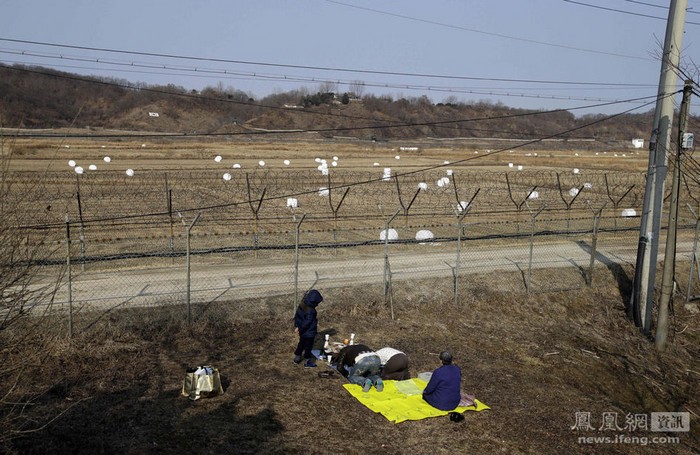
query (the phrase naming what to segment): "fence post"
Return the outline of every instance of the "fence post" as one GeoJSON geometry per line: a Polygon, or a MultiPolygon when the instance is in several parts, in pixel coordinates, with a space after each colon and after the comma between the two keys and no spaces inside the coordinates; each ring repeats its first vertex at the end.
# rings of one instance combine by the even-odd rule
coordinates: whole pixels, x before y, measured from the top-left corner
{"type": "Polygon", "coordinates": [[[254,258],[257,259],[258,255],[259,238],[258,237],[258,228],[259,214],[262,203],[265,197],[266,191],[266,186],[263,190],[259,200],[256,206],[254,206],[251,194],[251,187],[250,182],[249,175],[250,174],[246,173],[246,182],[248,198],[248,203],[253,213],[254,217],[254,230],[253,234],[254,252],[254,258]]]}
{"type": "MultiPolygon", "coordinates": [[[[608,179],[608,175],[607,172],[604,176],[606,188],[607,195],[609,200],[613,203],[613,208],[616,214],[618,212],[619,206],[622,201],[632,190],[635,186],[635,183],[631,186],[623,193],[621,197],[617,199],[613,199],[610,186],[608,179]]],[[[612,227],[617,228],[617,217],[614,217],[613,219],[614,223],[612,227]]],[[[617,187],[613,188],[614,191],[617,187]]]]}
{"type": "Polygon", "coordinates": [[[76,174],[76,185],[77,189],[76,194],[77,199],[78,211],[80,223],[80,230],[81,252],[81,271],[84,271],[85,265],[86,246],[85,243],[84,226],[80,190],[80,174],[76,174]]]}
{"type": "Polygon", "coordinates": [[[171,260],[174,264],[174,235],[173,216],[172,193],[172,189],[169,188],[167,174],[166,172],[164,175],[165,180],[165,184],[167,203],[167,208],[169,220],[170,234],[169,244],[171,256],[171,260]]]}
{"type": "Polygon", "coordinates": [[[589,266],[589,270],[586,279],[586,283],[588,287],[592,287],[592,280],[594,269],[597,246],[598,232],[601,215],[603,210],[607,204],[607,202],[598,210],[596,211],[592,208],[589,201],[585,201],[593,213],[594,215],[593,227],[591,245],[590,259],[589,266]]]}
{"type": "MultiPolygon", "coordinates": [[[[332,201],[332,188],[331,177],[328,173],[328,187],[328,200],[333,216],[334,223],[333,226],[333,240],[335,244],[337,241],[337,226],[338,212],[350,189],[349,185],[346,189],[344,193],[337,205],[335,207],[332,201]]],[[[335,255],[339,254],[338,253],[337,249],[335,249],[335,255]]]]}
{"type": "Polygon", "coordinates": [[[170,236],[169,243],[171,255],[175,256],[174,255],[174,231],[173,227],[172,204],[172,190],[169,189],[167,194],[168,198],[168,210],[169,216],[170,232],[170,236]]]}
{"type": "Polygon", "coordinates": [[[528,273],[526,287],[527,294],[530,294],[531,290],[532,265],[533,255],[534,242],[535,226],[536,218],[547,205],[545,203],[538,211],[533,214],[533,211],[530,209],[529,204],[526,203],[531,219],[531,226],[530,241],[529,250],[528,273]]]}
{"type": "Polygon", "coordinates": [[[300,231],[300,227],[306,216],[304,213],[296,225],[295,238],[295,262],[294,285],[294,291],[293,312],[295,311],[298,300],[298,292],[299,270],[299,249],[300,231]]]}
{"type": "Polygon", "coordinates": [[[689,204],[686,205],[696,218],[694,240],[693,244],[693,248],[689,273],[687,293],[686,294],[686,303],[689,303],[693,297],[692,292],[694,281],[694,277],[695,269],[697,265],[698,258],[697,251],[698,244],[698,240],[700,233],[700,219],[697,214],[689,204]]]}
{"type": "Polygon", "coordinates": [[[202,213],[198,213],[192,222],[186,228],[186,278],[187,282],[186,284],[187,288],[186,293],[187,319],[188,326],[191,326],[191,273],[190,258],[191,254],[190,243],[190,234],[191,230],[200,217],[202,213]]]}
{"type": "MultiPolygon", "coordinates": [[[[455,306],[458,302],[458,285],[461,263],[461,245],[463,230],[463,220],[471,209],[473,201],[480,192],[480,188],[478,188],[475,193],[466,205],[465,207],[459,199],[457,191],[455,190],[455,195],[457,199],[458,209],[457,213],[458,221],[457,255],[456,259],[455,268],[453,274],[453,290],[455,306]],[[465,213],[459,216],[459,210],[461,210],[465,213]]],[[[456,181],[455,183],[455,187],[456,189],[456,181]]]]}
{"type": "Polygon", "coordinates": [[[66,233],[67,257],[66,256],[67,270],[67,281],[68,279],[67,288],[68,313],[68,335],[69,339],[72,339],[73,333],[72,306],[72,281],[71,258],[71,253],[70,224],[68,214],[65,215],[66,233]]]}
{"type": "Polygon", "coordinates": [[[508,178],[508,173],[505,173],[506,182],[509,196],[510,199],[514,204],[517,210],[516,215],[516,232],[520,233],[520,220],[519,222],[520,213],[522,210],[522,206],[527,203],[527,202],[539,186],[534,186],[528,193],[526,197],[519,203],[514,199],[509,177],[508,178]]]}
{"type": "Polygon", "coordinates": [[[469,206],[464,209],[464,213],[462,215],[458,215],[458,229],[457,248],[457,252],[455,268],[454,272],[453,285],[454,302],[456,306],[458,303],[458,284],[460,272],[461,260],[461,247],[463,224],[463,220],[466,215],[471,207],[469,206]]]}
{"type": "Polygon", "coordinates": [[[560,195],[560,196],[566,207],[567,212],[567,220],[566,224],[567,234],[569,234],[570,228],[570,222],[571,218],[570,211],[573,204],[577,198],[581,193],[586,186],[582,185],[576,190],[575,194],[572,194],[570,189],[569,193],[572,197],[572,201],[567,201],[563,194],[563,190],[560,179],[560,175],[557,171],[556,175],[557,177],[557,183],[560,195]]]}
{"type": "Polygon", "coordinates": [[[399,203],[403,211],[404,221],[404,228],[408,228],[408,214],[411,207],[415,201],[421,190],[420,188],[417,189],[410,202],[406,205],[403,200],[401,192],[400,183],[399,185],[398,175],[394,175],[399,203]]]}
{"type": "Polygon", "coordinates": [[[393,302],[393,297],[391,289],[391,274],[389,261],[388,248],[389,230],[389,226],[396,216],[400,213],[401,209],[399,209],[385,222],[385,228],[384,232],[385,236],[384,267],[384,295],[389,297],[392,321],[395,319],[394,313],[393,302]]]}
{"type": "Polygon", "coordinates": [[[168,191],[169,220],[170,224],[170,238],[169,242],[170,246],[170,251],[173,258],[174,263],[174,250],[175,252],[174,243],[174,226],[172,214],[172,191],[170,188],[168,191]]]}

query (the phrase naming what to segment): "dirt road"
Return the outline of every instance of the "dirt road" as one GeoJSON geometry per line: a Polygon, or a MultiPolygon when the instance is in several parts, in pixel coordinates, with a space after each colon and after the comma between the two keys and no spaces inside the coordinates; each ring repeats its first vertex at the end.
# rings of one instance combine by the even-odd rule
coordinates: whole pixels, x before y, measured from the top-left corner
{"type": "MultiPolygon", "coordinates": [[[[387,280],[400,284],[411,279],[462,277],[468,274],[501,273],[503,286],[525,290],[527,285],[554,288],[559,284],[569,286],[573,283],[584,284],[583,278],[590,265],[590,245],[572,240],[537,244],[532,247],[532,263],[530,246],[525,243],[462,249],[459,264],[454,243],[430,243],[416,246],[415,253],[391,253],[387,261],[381,250],[371,257],[316,259],[300,259],[297,280],[294,261],[276,262],[265,260],[232,262],[227,264],[193,264],[191,268],[191,302],[202,303],[237,300],[276,295],[300,295],[313,284],[320,288],[335,288],[360,284],[382,287],[387,280]],[[559,269],[558,279],[565,279],[567,283],[553,283],[545,270],[559,269]]],[[[73,278],[71,288],[73,306],[79,307],[88,305],[109,308],[186,302],[187,292],[187,272],[184,259],[170,267],[113,270],[108,272],[87,269],[73,278]]],[[[636,255],[636,244],[627,238],[624,244],[608,244],[597,249],[596,266],[603,265],[609,267],[634,263],[636,255]]],[[[678,245],[678,258],[683,261],[692,251],[692,241],[684,241],[678,245]]],[[[64,282],[57,296],[56,303],[64,304],[68,303],[68,285],[64,282]]],[[[659,260],[663,260],[663,251],[659,251],[659,260]]]]}

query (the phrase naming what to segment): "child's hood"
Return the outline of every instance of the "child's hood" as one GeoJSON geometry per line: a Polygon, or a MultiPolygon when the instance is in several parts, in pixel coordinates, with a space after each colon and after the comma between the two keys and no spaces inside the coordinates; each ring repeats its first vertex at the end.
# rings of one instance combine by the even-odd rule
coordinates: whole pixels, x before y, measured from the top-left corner
{"type": "Polygon", "coordinates": [[[319,291],[312,289],[304,296],[303,302],[307,305],[314,308],[318,306],[323,300],[323,298],[319,291]]]}

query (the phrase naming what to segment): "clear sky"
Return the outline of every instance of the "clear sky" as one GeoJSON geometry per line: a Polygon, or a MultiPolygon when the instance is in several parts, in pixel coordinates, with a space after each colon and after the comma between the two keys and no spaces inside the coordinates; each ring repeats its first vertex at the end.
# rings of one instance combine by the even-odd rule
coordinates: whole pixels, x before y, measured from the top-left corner
{"type": "MultiPolygon", "coordinates": [[[[151,84],[174,84],[191,90],[220,85],[249,93],[254,98],[304,87],[314,94],[326,80],[334,83],[340,93],[350,90],[350,83],[362,81],[364,93],[409,98],[427,96],[433,101],[484,101],[532,109],[570,109],[573,114],[600,113],[612,114],[639,107],[638,113],[653,109],[654,104],[616,103],[605,107],[596,104],[657,95],[660,67],[658,56],[662,50],[670,1],[656,0],[471,0],[197,0],[131,0],[109,1],[87,0],[3,0],[0,4],[0,63],[36,64],[74,73],[107,76],[151,84]]],[[[700,0],[689,0],[681,57],[697,79],[694,61],[700,66],[700,0]]]]}

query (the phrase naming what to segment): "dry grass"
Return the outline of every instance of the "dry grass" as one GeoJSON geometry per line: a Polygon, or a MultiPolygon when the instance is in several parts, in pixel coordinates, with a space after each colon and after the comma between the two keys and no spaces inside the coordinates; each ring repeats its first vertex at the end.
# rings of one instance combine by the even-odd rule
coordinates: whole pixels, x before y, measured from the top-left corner
{"type": "MultiPolygon", "coordinates": [[[[455,306],[448,282],[418,282],[394,295],[397,319],[393,321],[381,292],[366,287],[322,290],[326,299],[319,309],[320,329],[339,339],[355,331],[358,340],[376,348],[388,345],[404,350],[411,358],[413,375],[437,367],[434,353],[450,348],[463,370],[463,387],[493,408],[489,412],[467,413],[465,422],[453,423],[446,417],[394,424],[364,407],[341,388],[341,378],[324,379],[290,362],[295,339],[291,330],[289,297],[197,307],[193,328],[185,327],[182,307],[125,311],[102,315],[83,315],[86,319],[98,317],[98,322],[71,343],[58,343],[16,394],[43,393],[26,415],[38,425],[65,410],[61,417],[40,431],[32,432],[5,448],[10,453],[341,453],[573,453],[696,453],[700,448],[700,428],[697,423],[700,362],[700,318],[677,304],[669,350],[660,353],[626,320],[616,278],[602,269],[597,278],[606,284],[596,289],[529,296],[494,291],[494,283],[484,280],[472,287],[464,305],[455,306]],[[621,445],[589,446],[577,444],[579,433],[571,429],[578,411],[590,412],[599,426],[602,412],[617,412],[622,425],[625,415],[665,411],[692,412],[691,432],[680,434],[681,443],[662,446],[621,445]],[[192,402],[178,395],[186,366],[210,364],[220,368],[226,392],[223,396],[192,402]]],[[[652,437],[658,434],[639,430],[628,434],[652,437]]]]}

